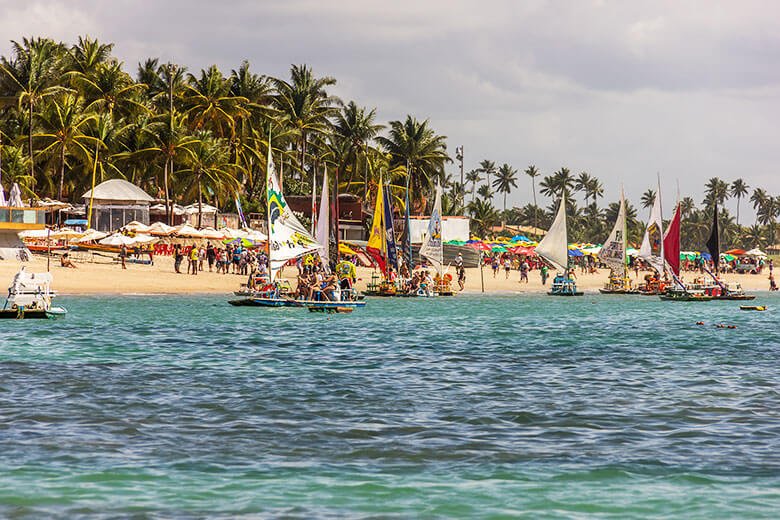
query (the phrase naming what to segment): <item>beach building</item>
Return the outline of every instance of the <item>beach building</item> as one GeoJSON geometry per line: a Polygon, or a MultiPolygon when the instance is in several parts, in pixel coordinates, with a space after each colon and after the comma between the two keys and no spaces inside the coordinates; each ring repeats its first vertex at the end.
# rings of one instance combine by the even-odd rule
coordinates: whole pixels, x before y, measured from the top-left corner
{"type": "MultiPolygon", "coordinates": [[[[446,242],[454,240],[463,241],[468,241],[470,238],[470,218],[462,216],[442,216],[442,240],[446,242]]],[[[410,216],[411,240],[412,243],[422,243],[428,231],[428,227],[430,219],[429,216],[410,216]]]]}
{"type": "Polygon", "coordinates": [[[82,197],[87,214],[91,203],[92,207],[92,218],[91,227],[100,231],[110,232],[119,229],[129,222],[136,221],[149,225],[149,208],[154,199],[139,187],[122,179],[111,179],[98,185],[92,190],[87,191],[82,197]]]}
{"type": "Polygon", "coordinates": [[[44,230],[46,215],[48,211],[46,207],[25,207],[19,198],[12,198],[7,203],[2,196],[0,200],[0,260],[15,261],[19,260],[24,261],[29,258],[29,252],[18,235],[21,231],[36,230],[44,230]]]}

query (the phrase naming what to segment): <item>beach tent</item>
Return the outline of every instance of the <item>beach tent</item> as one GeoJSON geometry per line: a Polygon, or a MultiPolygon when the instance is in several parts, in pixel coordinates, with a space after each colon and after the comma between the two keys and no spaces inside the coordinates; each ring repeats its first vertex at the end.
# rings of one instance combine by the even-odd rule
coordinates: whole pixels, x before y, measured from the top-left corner
{"type": "Polygon", "coordinates": [[[206,239],[217,240],[222,240],[225,238],[225,234],[222,232],[210,227],[200,230],[202,237],[206,239]]]}
{"type": "Polygon", "coordinates": [[[139,233],[132,237],[135,244],[145,244],[155,242],[161,239],[147,234],[143,234],[139,233]]]}
{"type": "Polygon", "coordinates": [[[573,257],[580,257],[585,256],[583,252],[577,249],[569,249],[568,252],[568,256],[573,257]]]}
{"type": "Polygon", "coordinates": [[[250,230],[244,238],[252,241],[257,243],[262,242],[266,242],[268,239],[267,235],[257,230],[250,230]]]}
{"type": "Polygon", "coordinates": [[[223,234],[225,238],[238,238],[247,236],[248,232],[244,231],[244,230],[226,227],[218,229],[223,234]]]}
{"type": "Polygon", "coordinates": [[[737,256],[746,255],[746,250],[742,249],[735,248],[727,251],[725,253],[737,256]]]}
{"type": "Polygon", "coordinates": [[[52,231],[50,238],[59,240],[60,239],[64,239],[68,240],[74,238],[78,238],[82,237],[86,233],[76,231],[72,229],[68,228],[63,228],[56,231],[52,231]]]}
{"type": "Polygon", "coordinates": [[[144,223],[149,222],[149,208],[154,199],[139,187],[123,179],[110,179],[96,186],[82,195],[86,210],[92,204],[92,212],[93,224],[100,231],[111,231],[122,228],[126,223],[133,221],[144,223]]]}
{"type": "Polygon", "coordinates": [[[27,230],[19,232],[18,236],[23,239],[44,239],[49,236],[50,230],[46,229],[36,229],[34,230],[27,230]]]}

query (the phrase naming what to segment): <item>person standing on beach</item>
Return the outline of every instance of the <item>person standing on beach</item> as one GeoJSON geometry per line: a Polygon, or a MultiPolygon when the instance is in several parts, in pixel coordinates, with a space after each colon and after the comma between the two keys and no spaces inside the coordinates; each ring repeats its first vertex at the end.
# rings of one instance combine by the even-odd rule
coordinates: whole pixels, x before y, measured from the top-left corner
{"type": "Polygon", "coordinates": [[[465,287],[466,277],[466,273],[465,269],[462,264],[457,268],[458,278],[458,283],[461,291],[463,291],[465,287]]]}
{"type": "Polygon", "coordinates": [[[530,267],[526,260],[523,260],[523,261],[520,266],[520,280],[521,284],[524,280],[526,282],[524,283],[529,283],[528,272],[529,274],[530,267]]]}
{"type": "Polygon", "coordinates": [[[183,260],[183,255],[181,249],[181,244],[174,244],[174,266],[175,272],[181,274],[180,268],[183,260]]]}
{"type": "Polygon", "coordinates": [[[212,271],[216,258],[216,251],[213,245],[209,242],[206,249],[206,255],[208,263],[209,268],[209,272],[213,272],[212,271]]]}
{"type": "Polygon", "coordinates": [[[540,269],[540,271],[541,281],[543,286],[545,285],[549,275],[549,270],[547,266],[546,265],[542,265],[540,269]]]}
{"type": "Polygon", "coordinates": [[[504,262],[505,276],[508,281],[510,274],[512,265],[509,256],[506,256],[504,259],[503,264],[504,262]]]}
{"type": "Polygon", "coordinates": [[[491,265],[493,272],[493,276],[494,280],[497,276],[497,274],[500,265],[498,256],[496,255],[494,256],[493,256],[491,261],[491,265]]]}
{"type": "Polygon", "coordinates": [[[192,275],[197,275],[198,266],[199,252],[198,248],[194,243],[190,250],[189,255],[189,259],[188,274],[191,272],[192,275]]]}
{"type": "Polygon", "coordinates": [[[119,257],[120,255],[122,269],[126,269],[126,258],[128,254],[128,250],[126,245],[124,243],[121,247],[119,257]]]}

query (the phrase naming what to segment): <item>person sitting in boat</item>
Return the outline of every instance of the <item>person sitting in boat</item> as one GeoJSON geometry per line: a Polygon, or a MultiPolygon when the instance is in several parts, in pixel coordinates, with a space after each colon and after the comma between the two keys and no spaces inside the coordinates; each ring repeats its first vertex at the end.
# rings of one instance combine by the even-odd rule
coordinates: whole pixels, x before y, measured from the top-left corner
{"type": "Polygon", "coordinates": [[[348,259],[343,259],[336,265],[335,272],[339,279],[339,285],[341,290],[352,296],[352,290],[356,281],[356,276],[357,274],[355,264],[348,259]]]}
{"type": "Polygon", "coordinates": [[[297,298],[306,300],[311,298],[313,290],[312,284],[309,272],[307,269],[303,269],[299,275],[297,281],[297,285],[295,295],[297,298]]]}
{"type": "Polygon", "coordinates": [[[338,301],[338,298],[336,294],[337,288],[337,279],[336,275],[331,274],[326,277],[320,284],[320,293],[324,300],[333,301],[338,301]]]}
{"type": "Polygon", "coordinates": [[[68,257],[68,253],[64,253],[60,258],[61,267],[72,268],[77,268],[77,267],[68,257]]]}
{"type": "Polygon", "coordinates": [[[566,279],[566,278],[561,272],[555,274],[557,275],[554,277],[553,284],[556,285],[563,284],[566,279]]]}

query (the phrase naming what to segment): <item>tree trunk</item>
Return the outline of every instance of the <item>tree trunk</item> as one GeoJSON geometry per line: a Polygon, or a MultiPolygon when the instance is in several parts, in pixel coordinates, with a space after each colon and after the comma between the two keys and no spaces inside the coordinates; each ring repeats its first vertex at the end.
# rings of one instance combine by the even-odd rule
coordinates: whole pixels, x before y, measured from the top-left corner
{"type": "Polygon", "coordinates": [[[34,179],[34,168],[33,145],[32,141],[33,135],[33,105],[32,100],[30,100],[29,107],[29,121],[28,142],[30,163],[29,168],[29,172],[31,179],[34,179]]]}
{"type": "Polygon", "coordinates": [[[739,211],[740,201],[741,197],[737,197],[737,206],[736,223],[738,227],[739,225],[739,216],[740,212],[739,211]]]}
{"type": "Polygon", "coordinates": [[[165,208],[165,214],[166,222],[170,223],[170,203],[169,196],[168,175],[168,171],[169,161],[166,157],[164,168],[164,186],[165,208]]]}
{"type": "Polygon", "coordinates": [[[535,188],[535,180],[532,176],[532,186],[534,205],[534,227],[538,229],[538,217],[537,202],[535,188]]]}
{"type": "Polygon", "coordinates": [[[64,187],[65,159],[65,147],[63,142],[60,153],[60,179],[57,200],[61,201],[63,193],[64,187]]]}
{"type": "MultiPolygon", "coordinates": [[[[170,205],[171,209],[169,215],[169,220],[168,225],[173,226],[174,214],[173,208],[175,204],[172,196],[171,198],[170,205]]],[[[174,172],[174,160],[172,155],[170,158],[169,179],[173,178],[174,172]]]]}
{"type": "Polygon", "coordinates": [[[202,229],[202,187],[201,176],[199,173],[198,178],[198,229],[202,229]]]}
{"type": "Polygon", "coordinates": [[[339,210],[340,212],[339,203],[339,176],[340,168],[337,167],[335,173],[335,185],[334,189],[335,197],[334,211],[335,215],[334,222],[335,231],[336,249],[336,256],[337,260],[341,257],[338,249],[340,238],[339,231],[339,216],[340,218],[339,210]]]}

